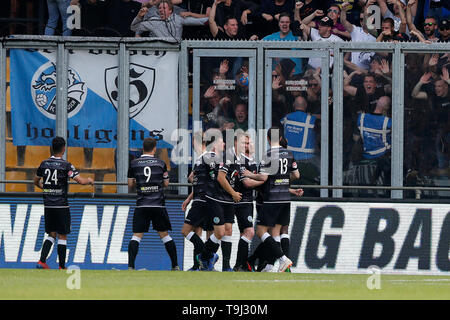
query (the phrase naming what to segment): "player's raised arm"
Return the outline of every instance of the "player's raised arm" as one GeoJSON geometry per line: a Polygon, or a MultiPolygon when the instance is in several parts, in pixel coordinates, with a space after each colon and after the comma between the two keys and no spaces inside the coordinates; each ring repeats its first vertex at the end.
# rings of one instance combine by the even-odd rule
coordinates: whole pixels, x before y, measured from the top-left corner
{"type": "Polygon", "coordinates": [[[82,185],[88,185],[86,184],[94,185],[94,181],[91,177],[85,178],[79,175],[78,175],[73,178],[73,180],[74,180],[78,183],[82,185]]]}

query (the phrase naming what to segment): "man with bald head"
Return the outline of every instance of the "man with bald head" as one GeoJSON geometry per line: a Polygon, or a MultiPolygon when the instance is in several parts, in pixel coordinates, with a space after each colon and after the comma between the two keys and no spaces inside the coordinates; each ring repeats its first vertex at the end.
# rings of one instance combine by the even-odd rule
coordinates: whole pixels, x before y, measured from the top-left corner
{"type": "MultiPolygon", "coordinates": [[[[299,184],[310,185],[319,183],[320,168],[320,158],[318,153],[316,137],[320,132],[320,121],[317,116],[307,112],[308,104],[306,99],[302,96],[297,96],[293,103],[294,112],[287,114],[282,120],[284,131],[284,136],[287,141],[287,149],[292,151],[295,160],[301,173],[299,184]]],[[[310,189],[305,191],[305,195],[314,196],[318,195],[317,190],[310,189]]]]}
{"type": "Polygon", "coordinates": [[[377,101],[375,109],[372,113],[365,113],[363,112],[358,115],[357,126],[358,131],[355,134],[356,140],[362,139],[363,151],[362,156],[364,160],[369,161],[372,165],[377,166],[375,170],[371,171],[369,179],[371,180],[365,183],[374,184],[379,181],[383,181],[383,185],[387,185],[390,183],[391,167],[390,153],[391,147],[392,120],[389,116],[391,104],[391,99],[387,96],[382,96],[377,101]]]}

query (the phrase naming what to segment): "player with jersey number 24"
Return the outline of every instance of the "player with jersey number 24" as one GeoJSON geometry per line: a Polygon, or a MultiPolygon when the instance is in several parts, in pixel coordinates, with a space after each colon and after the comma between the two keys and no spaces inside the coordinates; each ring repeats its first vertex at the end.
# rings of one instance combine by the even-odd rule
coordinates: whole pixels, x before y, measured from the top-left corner
{"type": "Polygon", "coordinates": [[[93,185],[94,181],[90,178],[83,178],[72,164],[62,158],[65,152],[66,146],[66,142],[64,138],[57,136],[52,140],[51,157],[43,161],[40,165],[34,178],[34,184],[39,188],[43,190],[45,229],[46,234],[48,235],[42,246],[41,255],[36,267],[40,269],[50,269],[46,262],[47,257],[58,235],[58,244],[57,248],[59,263],[59,269],[65,269],[65,265],[67,245],[67,236],[70,232],[71,220],[70,211],[67,197],[68,191],[68,178],[71,178],[80,184],[84,185],[88,184],[93,185]]]}

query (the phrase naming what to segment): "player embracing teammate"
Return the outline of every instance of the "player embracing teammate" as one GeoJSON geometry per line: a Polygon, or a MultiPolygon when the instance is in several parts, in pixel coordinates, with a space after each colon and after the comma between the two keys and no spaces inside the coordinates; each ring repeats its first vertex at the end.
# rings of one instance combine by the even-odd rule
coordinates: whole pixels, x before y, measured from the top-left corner
{"type": "Polygon", "coordinates": [[[197,256],[201,270],[212,271],[218,259],[217,250],[222,246],[223,264],[222,271],[231,271],[229,263],[231,252],[231,233],[234,216],[237,217],[240,233],[236,263],[232,271],[247,271],[247,262],[250,243],[254,235],[253,220],[253,189],[258,188],[260,203],[258,214],[256,231],[263,243],[257,248],[258,258],[267,262],[266,271],[271,271],[276,260],[280,260],[279,272],[284,272],[292,265],[292,261],[286,256],[288,249],[284,254],[280,244],[280,231],[288,229],[290,217],[290,197],[291,193],[301,197],[304,191],[290,189],[290,179],[299,179],[299,173],[291,151],[280,146],[279,132],[278,128],[270,128],[268,134],[268,139],[271,146],[258,168],[252,157],[252,146],[250,136],[242,132],[235,135],[233,147],[225,150],[222,134],[219,130],[208,130],[204,138],[209,146],[208,150],[198,158],[194,167],[194,195],[200,180],[206,201],[202,204],[206,207],[200,212],[194,206],[188,214],[182,233],[194,244],[195,251],[202,252],[197,256]],[[202,224],[202,220],[211,221],[214,226],[214,233],[204,244],[194,233],[193,228],[202,224]]]}

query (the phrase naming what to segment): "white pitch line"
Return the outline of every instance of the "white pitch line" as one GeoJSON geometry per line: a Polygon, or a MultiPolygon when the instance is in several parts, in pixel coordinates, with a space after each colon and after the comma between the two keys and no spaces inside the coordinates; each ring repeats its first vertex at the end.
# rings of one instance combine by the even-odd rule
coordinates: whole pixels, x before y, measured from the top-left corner
{"type": "Polygon", "coordinates": [[[278,282],[335,282],[338,280],[332,280],[316,279],[318,280],[310,279],[303,279],[283,280],[279,280],[273,279],[275,280],[233,280],[231,281],[238,282],[271,282],[269,283],[278,282]]]}

